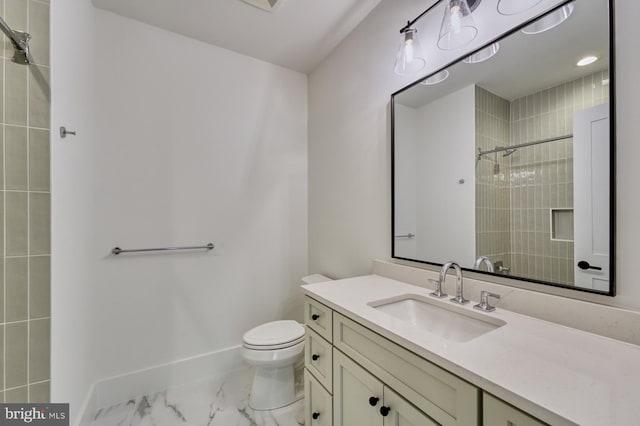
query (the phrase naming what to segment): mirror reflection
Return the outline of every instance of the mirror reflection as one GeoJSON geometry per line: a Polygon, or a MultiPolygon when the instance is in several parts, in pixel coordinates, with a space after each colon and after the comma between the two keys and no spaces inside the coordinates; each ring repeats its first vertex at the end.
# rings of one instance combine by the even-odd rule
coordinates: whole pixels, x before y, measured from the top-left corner
{"type": "Polygon", "coordinates": [[[394,152],[394,227],[393,257],[439,264],[455,259],[465,268],[522,279],[610,293],[610,195],[611,153],[609,47],[608,1],[596,0],[588,2],[573,2],[566,20],[545,32],[531,31],[539,26],[531,25],[402,91],[393,96],[394,152]]]}

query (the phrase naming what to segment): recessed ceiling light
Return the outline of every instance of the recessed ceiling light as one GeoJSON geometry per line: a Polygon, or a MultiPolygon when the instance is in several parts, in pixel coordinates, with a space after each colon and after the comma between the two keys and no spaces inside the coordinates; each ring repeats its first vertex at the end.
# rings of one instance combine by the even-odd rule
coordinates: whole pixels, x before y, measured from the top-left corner
{"type": "Polygon", "coordinates": [[[599,59],[595,56],[586,56],[577,62],[577,66],[581,66],[580,67],[588,65],[593,63],[597,61],[599,59]]]}
{"type": "Polygon", "coordinates": [[[521,31],[526,34],[536,34],[544,32],[556,27],[566,20],[573,13],[575,6],[575,0],[574,2],[568,3],[549,13],[543,16],[531,24],[522,29],[521,31]]]}
{"type": "Polygon", "coordinates": [[[479,63],[489,59],[498,53],[499,47],[499,43],[496,42],[464,59],[463,62],[471,64],[479,63]]]}
{"type": "Polygon", "coordinates": [[[422,81],[421,84],[428,85],[434,85],[442,82],[448,78],[449,74],[448,70],[444,70],[422,81]]]}

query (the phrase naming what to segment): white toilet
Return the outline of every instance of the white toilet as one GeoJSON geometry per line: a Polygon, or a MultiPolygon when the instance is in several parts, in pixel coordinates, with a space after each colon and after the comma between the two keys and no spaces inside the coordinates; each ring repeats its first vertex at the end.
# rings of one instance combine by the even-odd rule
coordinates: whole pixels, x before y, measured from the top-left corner
{"type": "MultiPolygon", "coordinates": [[[[303,325],[293,320],[280,320],[271,322],[255,327],[244,334],[242,356],[247,363],[255,367],[255,375],[248,405],[255,410],[270,410],[283,407],[293,403],[300,397],[296,397],[295,388],[294,366],[303,358],[305,330],[303,325]]],[[[308,284],[330,280],[331,279],[320,275],[311,275],[302,279],[304,284],[308,284]]]]}

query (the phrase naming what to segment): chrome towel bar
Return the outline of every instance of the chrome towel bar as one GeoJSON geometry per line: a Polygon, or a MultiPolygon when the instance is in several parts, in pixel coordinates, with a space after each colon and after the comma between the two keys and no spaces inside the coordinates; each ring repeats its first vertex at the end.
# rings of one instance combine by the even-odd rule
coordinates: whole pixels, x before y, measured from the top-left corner
{"type": "Polygon", "coordinates": [[[396,235],[395,238],[406,238],[411,239],[415,237],[416,235],[412,233],[408,233],[410,234],[402,235],[396,235]]]}
{"type": "Polygon", "coordinates": [[[121,249],[120,247],[116,247],[111,250],[112,255],[118,255],[122,253],[148,252],[170,251],[191,250],[210,250],[214,249],[214,243],[209,243],[203,246],[196,246],[174,247],[155,248],[141,249],[121,249]]]}

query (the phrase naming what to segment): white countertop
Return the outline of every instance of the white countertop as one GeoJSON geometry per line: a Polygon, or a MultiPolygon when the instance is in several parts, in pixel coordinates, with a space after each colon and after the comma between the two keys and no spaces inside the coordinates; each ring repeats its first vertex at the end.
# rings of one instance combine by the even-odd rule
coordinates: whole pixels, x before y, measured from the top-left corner
{"type": "MultiPolygon", "coordinates": [[[[313,284],[303,286],[306,294],[391,340],[545,422],[555,425],[631,426],[640,425],[640,347],[501,309],[488,313],[482,313],[472,308],[476,301],[461,307],[475,313],[503,320],[505,325],[467,342],[459,343],[449,341],[424,329],[409,325],[367,305],[371,302],[406,294],[428,296],[431,290],[375,275],[313,284]]],[[[445,299],[433,299],[433,303],[446,305],[452,303],[445,299]]]]}

